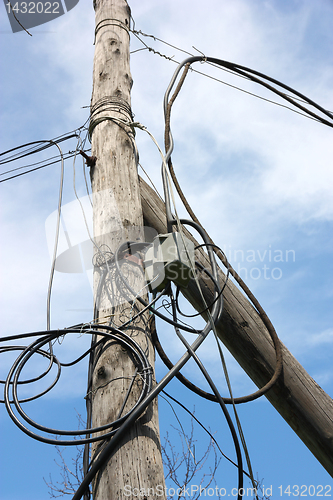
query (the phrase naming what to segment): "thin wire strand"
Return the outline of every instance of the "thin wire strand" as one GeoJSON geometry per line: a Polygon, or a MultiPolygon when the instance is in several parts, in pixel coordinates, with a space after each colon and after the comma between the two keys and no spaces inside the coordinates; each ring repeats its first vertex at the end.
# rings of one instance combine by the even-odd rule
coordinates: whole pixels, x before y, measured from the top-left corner
{"type": "MultiPolygon", "coordinates": [[[[164,390],[161,392],[166,395],[169,398],[176,403],[192,417],[202,428],[210,437],[213,440],[217,447],[221,455],[236,467],[238,467],[236,463],[232,460],[223,452],[218,443],[211,432],[203,425],[201,421],[197,418],[193,412],[192,412],[184,405],[178,400],[172,396],[164,390]]],[[[250,475],[244,470],[243,469],[243,473],[250,478],[250,475]]],[[[165,398],[164,399],[167,401],[165,398]]]]}
{"type": "Polygon", "coordinates": [[[49,281],[47,296],[47,330],[50,330],[50,309],[52,288],[55,269],[57,254],[58,245],[60,229],[61,212],[62,200],[63,189],[64,175],[64,160],[62,152],[60,147],[57,142],[50,141],[58,148],[61,158],[61,166],[60,181],[58,203],[56,228],[54,244],[53,254],[51,267],[49,281]]]}
{"type": "MultiPolygon", "coordinates": [[[[320,121],[320,120],[305,113],[303,113],[282,103],[277,102],[259,95],[227,82],[208,74],[193,68],[190,68],[193,72],[227,86],[264,101],[289,110],[306,118],[311,119],[315,121],[320,121]]],[[[184,50],[160,39],[152,35],[148,35],[140,31],[136,31],[130,30],[138,39],[145,47],[143,50],[147,50],[163,58],[171,61],[177,64],[180,64],[180,61],[175,60],[173,57],[169,57],[157,51],[150,47],[141,40],[138,34],[145,36],[150,37],[156,40],[181,52],[190,56],[194,56],[194,54],[184,50]]],[[[220,67],[215,64],[206,61],[206,63],[214,67],[238,77],[250,80],[248,76],[239,74],[239,73],[229,70],[226,68],[220,67]]],[[[294,97],[292,98],[304,103],[305,102],[302,98],[294,97]]],[[[284,94],[285,97],[291,97],[287,95],[289,94],[284,94]]]]}

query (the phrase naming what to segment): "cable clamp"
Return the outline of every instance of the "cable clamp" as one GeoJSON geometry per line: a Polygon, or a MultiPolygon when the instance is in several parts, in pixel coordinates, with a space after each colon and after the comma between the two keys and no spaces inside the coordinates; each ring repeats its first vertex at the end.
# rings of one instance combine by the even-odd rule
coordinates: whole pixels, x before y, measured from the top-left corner
{"type": "Polygon", "coordinates": [[[130,122],[132,123],[127,123],[127,125],[131,127],[133,134],[135,134],[134,128],[138,128],[144,131],[148,130],[147,129],[146,127],[139,122],[130,122]]]}
{"type": "Polygon", "coordinates": [[[149,376],[149,374],[153,374],[154,372],[152,367],[150,365],[149,367],[145,367],[140,370],[140,373],[144,373],[145,371],[149,376]]]}

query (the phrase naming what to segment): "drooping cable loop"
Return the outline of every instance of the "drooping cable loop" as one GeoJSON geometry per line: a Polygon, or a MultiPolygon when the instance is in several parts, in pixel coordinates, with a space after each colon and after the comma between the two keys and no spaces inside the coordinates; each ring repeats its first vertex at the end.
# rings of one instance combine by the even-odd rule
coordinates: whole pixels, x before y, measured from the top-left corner
{"type": "MultiPolygon", "coordinates": [[[[131,109],[127,102],[118,97],[106,97],[92,105],[88,135],[90,139],[96,126],[105,121],[111,121],[124,130],[133,143],[134,158],[138,159],[134,138],[136,127],[148,133],[158,148],[162,158],[162,176],[168,233],[180,232],[180,241],[185,242],[184,228],[190,227],[198,233],[202,241],[197,248],[207,252],[209,264],[208,270],[199,262],[191,263],[192,279],[202,303],[198,313],[190,315],[182,313],[178,299],[183,287],[178,284],[175,292],[171,280],[164,282],[162,289],[154,289],[156,275],[149,283],[145,273],[144,256],[151,244],[144,241],[124,242],[113,252],[107,247],[98,246],[88,234],[95,246],[94,267],[99,269],[99,278],[92,322],[59,330],[50,330],[50,304],[59,233],[62,199],[64,160],[67,156],[63,154],[58,143],[76,136],[83,151],[84,143],[80,137],[80,130],[49,141],[37,141],[2,153],[1,165],[44,150],[52,145],[57,146],[62,163],[58,207],[58,217],[47,299],[47,331],[1,338],[0,343],[38,337],[28,345],[0,346],[0,355],[17,351],[19,355],[10,369],[6,380],[0,380],[4,387],[4,403],[11,419],[26,434],[40,441],[50,444],[74,446],[84,443],[84,480],[72,500],[78,500],[85,494],[90,483],[112,455],[129,429],[173,378],[178,378],[186,387],[206,399],[219,403],[228,424],[234,445],[238,470],[238,492],[243,488],[243,460],[236,429],[226,408],[226,403],[234,405],[253,400],[267,393],[279,379],[282,371],[282,351],[280,342],[274,328],[262,307],[244,282],[228,262],[226,256],[205,231],[188,203],[177,179],[171,160],[174,144],[170,123],[172,107],[182,87],[191,65],[196,62],[211,63],[258,84],[273,92],[312,118],[333,128],[333,115],[307,97],[275,79],[247,67],[203,55],[189,57],[178,66],[167,89],[164,100],[165,126],[165,156],[150,132],[140,122],[135,122],[131,109]],[[228,376],[225,372],[231,398],[223,398],[196,352],[212,330],[216,336],[217,327],[223,319],[223,298],[227,291],[229,275],[233,277],[249,298],[266,328],[275,349],[276,363],[271,379],[261,388],[252,394],[238,398],[233,397],[228,376]],[[65,371],[89,356],[87,392],[85,397],[87,406],[87,428],[79,430],[55,429],[36,422],[32,419],[23,404],[34,401],[51,391],[65,371]],[[112,379],[97,385],[92,382],[95,370],[102,351],[115,343],[119,344],[133,362],[133,375],[127,378],[127,390],[116,419],[101,426],[92,426],[92,401],[97,392],[114,381],[112,379]],[[149,311],[151,319],[157,317],[174,328],[175,333],[186,351],[174,365],[163,350],[155,329],[151,330],[154,345],[169,372],[154,386],[153,371],[144,348],[139,345],[128,332],[135,327],[135,320],[149,311]],[[70,362],[61,362],[59,355],[54,353],[54,343],[74,334],[91,336],[91,346],[70,362]],[[102,293],[110,297],[117,292],[129,306],[127,317],[122,317],[120,325],[116,327],[113,321],[113,304],[111,314],[98,315],[102,293]],[[190,359],[194,360],[210,386],[212,393],[207,393],[185,378],[181,371],[190,359]],[[29,378],[24,378],[24,371],[31,360],[38,359],[37,355],[46,358],[48,365],[40,374],[29,378]],[[33,394],[22,397],[20,390],[51,375],[55,374],[48,387],[33,394]],[[178,217],[171,179],[191,218],[185,219],[178,217]],[[203,328],[195,328],[181,320],[180,316],[191,318],[200,315],[206,317],[203,328]],[[135,268],[146,282],[138,290],[134,288],[128,276],[135,268]],[[197,275],[198,270],[208,278],[210,290],[210,299],[206,300],[197,275]],[[136,382],[140,388],[138,396],[130,409],[126,410],[129,397],[136,382]],[[221,277],[215,258],[216,254],[227,270],[226,276],[221,277]],[[91,459],[89,445],[98,441],[102,444],[91,459]],[[195,337],[192,345],[187,341],[182,332],[192,333],[195,337]],[[172,95],[171,93],[183,67],[184,71],[172,95]],[[152,293],[152,298],[143,298],[152,293]],[[163,307],[167,312],[160,312],[163,307]]],[[[240,437],[248,463],[249,475],[253,481],[252,469],[244,442],[244,437],[235,412],[240,437]]],[[[113,23],[113,19],[96,27],[97,32],[113,23]]],[[[5,172],[7,174],[23,168],[39,165],[36,169],[47,165],[38,163],[5,172]]],[[[78,199],[75,185],[75,171],[74,167],[74,191],[78,199]]],[[[74,155],[74,163],[78,150],[78,145],[74,155]]],[[[218,347],[222,358],[220,343],[218,347]]]]}

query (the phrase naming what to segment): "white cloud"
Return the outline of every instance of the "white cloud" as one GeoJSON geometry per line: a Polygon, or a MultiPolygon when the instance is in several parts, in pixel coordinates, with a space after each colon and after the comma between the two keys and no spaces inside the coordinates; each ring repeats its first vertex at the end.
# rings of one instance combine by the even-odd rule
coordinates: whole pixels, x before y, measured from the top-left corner
{"type": "MultiPolygon", "coordinates": [[[[284,239],[287,228],[313,221],[331,221],[333,210],[331,196],[332,175],[330,130],[320,125],[198,75],[190,74],[174,106],[171,122],[175,140],[174,164],[182,186],[194,210],[217,242],[239,248],[264,248],[284,239]]],[[[319,13],[329,15],[330,9],[325,2],[317,2],[315,6],[306,2],[299,2],[289,9],[271,1],[250,4],[240,0],[226,4],[212,0],[205,4],[205,17],[198,16],[202,4],[183,0],[180,7],[178,2],[161,2],[157,4],[146,1],[131,5],[136,27],[193,52],[192,44],[205,53],[251,66],[278,78],[329,105],[332,72],[328,63],[329,46],[324,47],[321,57],[307,49],[309,36],[314,36],[310,21],[317,15],[318,27],[326,23],[325,19],[318,20],[319,13]]],[[[48,117],[49,129],[61,131],[63,123],[79,125],[82,114],[79,106],[90,103],[93,43],[93,10],[81,1],[77,8],[47,27],[55,33],[36,34],[27,49],[30,62],[26,93],[34,81],[39,85],[38,98],[49,100],[53,111],[48,117]],[[40,69],[33,75],[33,66],[40,69]]],[[[132,55],[132,71],[134,79],[133,108],[137,119],[146,124],[162,144],[163,136],[162,97],[176,65],[148,52],[139,52],[132,55]]],[[[15,235],[22,234],[26,243],[24,281],[29,288],[41,265],[33,266],[35,250],[30,252],[32,240],[46,243],[42,234],[30,238],[17,218],[8,233],[14,247],[18,247],[15,235]]],[[[160,156],[141,131],[138,135],[141,161],[160,188],[160,156]]],[[[35,173],[36,186],[31,182],[21,207],[23,213],[35,188],[39,186],[37,195],[43,207],[41,194],[51,179],[35,173]]],[[[259,93],[263,90],[221,71],[213,73],[222,79],[259,93]]],[[[152,38],[145,38],[146,42],[166,54],[184,58],[174,49],[154,42],[152,38]]],[[[26,100],[25,110],[36,124],[33,112],[42,117],[43,107],[33,108],[35,94],[32,100],[26,100]]],[[[55,282],[67,287],[69,281],[57,275],[55,282]]],[[[56,207],[56,197],[45,213],[45,219],[56,207]]],[[[35,212],[30,215],[30,227],[38,223],[35,212]]],[[[7,206],[17,206],[17,200],[7,198],[7,206]]],[[[208,66],[197,64],[199,71],[211,71],[208,66]]],[[[22,127],[10,120],[10,124],[22,134],[22,127]]],[[[69,183],[67,202],[74,198],[69,183]]],[[[14,69],[18,81],[20,70],[19,65],[14,69]]],[[[140,47],[139,42],[133,42],[133,48],[140,47]]]]}
{"type": "Polygon", "coordinates": [[[308,342],[310,345],[317,346],[321,346],[328,345],[333,343],[333,328],[329,328],[321,332],[308,337],[308,342]]]}
{"type": "MultiPolygon", "coordinates": [[[[333,386],[328,347],[332,344],[331,311],[332,285],[329,279],[330,237],[333,211],[332,200],[332,150],[331,129],[191,72],[173,108],[171,122],[175,140],[174,165],[182,186],[195,212],[218,244],[238,249],[264,250],[268,248],[296,249],[296,262],[283,268],[283,279],[276,281],[252,280],[251,286],[278,327],[278,333],[309,371],[329,392],[333,386]]],[[[280,2],[276,0],[232,1],[208,0],[203,4],[197,0],[132,0],[131,5],[137,28],[192,52],[192,44],[205,53],[257,69],[290,85],[329,109],[333,110],[331,57],[333,4],[324,0],[280,2]]],[[[5,90],[2,94],[2,150],[30,140],[49,138],[81,125],[89,113],[80,106],[89,105],[91,96],[94,20],[91,2],[82,2],[67,15],[48,25],[45,34],[32,29],[33,38],[24,33],[1,35],[3,74],[5,90]]],[[[50,265],[44,228],[46,218],[56,209],[59,184],[59,169],[57,165],[1,185],[4,222],[1,229],[3,296],[2,335],[46,328],[46,295],[50,265]]],[[[136,118],[148,127],[162,146],[164,129],[162,103],[164,92],[177,65],[143,50],[132,55],[133,109],[136,118]]],[[[66,275],[56,272],[51,307],[52,326],[61,327],[91,318],[92,297],[88,281],[81,275],[66,275]]],[[[141,161],[159,188],[161,159],[147,135],[137,133],[141,161]]],[[[223,389],[222,372],[213,339],[209,337],[198,353],[223,389]]],[[[226,354],[235,393],[241,395],[252,391],[251,383],[235,362],[226,354]]],[[[269,98],[275,97],[259,87],[220,71],[212,72],[216,77],[269,98]]],[[[172,331],[160,332],[173,360],[183,353],[172,331]]],[[[64,204],[74,199],[71,162],[66,163],[64,204]]],[[[180,60],[186,55],[146,37],[144,41],[161,52],[180,60]]],[[[204,384],[201,375],[190,366],[183,371],[195,382],[204,384]]],[[[55,392],[55,397],[76,395],[76,389],[63,386],[55,392]]],[[[76,343],[74,339],[65,346],[68,359],[75,354],[76,343]]],[[[84,370],[77,372],[80,389],[86,385],[84,370]]],[[[207,65],[196,64],[199,71],[211,71],[207,65]]],[[[141,47],[140,42],[132,41],[132,50],[141,47]]]]}

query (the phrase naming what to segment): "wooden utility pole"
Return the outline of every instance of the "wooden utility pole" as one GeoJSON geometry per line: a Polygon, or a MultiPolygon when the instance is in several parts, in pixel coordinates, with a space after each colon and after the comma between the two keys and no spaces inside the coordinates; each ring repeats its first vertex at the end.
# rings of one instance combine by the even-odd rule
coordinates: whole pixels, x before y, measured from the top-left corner
{"type": "MultiPolygon", "coordinates": [[[[277,383],[267,392],[266,397],[296,433],[332,477],[333,477],[333,401],[310,376],[283,344],[283,372],[277,383]]],[[[262,387],[266,384],[273,374],[275,365],[275,352],[272,341],[257,311],[233,283],[230,279],[223,293],[224,301],[224,311],[220,322],[217,326],[217,334],[227,348],[257,386],[262,387]]],[[[162,233],[166,232],[166,217],[164,204],[156,194],[141,178],[140,186],[144,219],[146,224],[154,228],[157,232],[162,233]]],[[[194,281],[184,291],[184,295],[198,311],[203,309],[202,300],[198,292],[198,288],[194,281]]],[[[212,284],[208,280],[200,278],[200,283],[207,304],[212,303],[214,292],[212,284]]],[[[199,260],[206,270],[210,268],[208,257],[202,251],[199,260]]],[[[221,287],[225,280],[225,274],[219,269],[221,287]]],[[[184,233],[190,237],[185,228],[184,233]]]]}
{"type": "MultiPolygon", "coordinates": [[[[142,238],[143,220],[137,170],[137,161],[133,131],[126,123],[132,122],[130,94],[132,83],[129,62],[129,42],[130,8],[125,0],[94,0],[96,20],[95,45],[90,131],[92,142],[92,154],[97,160],[91,171],[93,206],[94,237],[96,244],[96,265],[94,274],[95,300],[98,309],[97,320],[118,327],[133,316],[133,305],[128,303],[117,289],[117,283],[112,274],[112,264],[110,263],[103,285],[99,287],[102,270],[107,268],[106,262],[122,242],[142,238]]],[[[164,487],[164,478],[159,435],[157,404],[156,399],[129,430],[106,466],[100,471],[93,484],[93,500],[114,500],[125,498],[124,492],[139,492],[164,487]]],[[[124,415],[133,405],[140,390],[141,379],[135,377],[135,367],[132,358],[124,347],[112,341],[106,344],[95,365],[92,380],[92,427],[102,426],[124,415]],[[127,400],[128,390],[132,383],[132,389],[127,400]]],[[[134,338],[147,355],[150,365],[154,368],[154,351],[150,339],[148,315],[144,314],[126,329],[126,333],[134,338]]],[[[128,265],[128,280],[138,279],[134,275],[135,265],[128,265]]],[[[92,446],[92,457],[99,455],[99,444],[92,446]]],[[[158,497],[165,499],[164,493],[158,497]]]]}
{"type": "MultiPolygon", "coordinates": [[[[131,123],[130,91],[132,83],[129,65],[129,33],[130,13],[126,0],[94,0],[96,16],[95,51],[90,131],[92,139],[92,153],[97,159],[91,170],[92,187],[94,199],[94,236],[96,244],[95,296],[99,321],[106,321],[116,328],[131,317],[132,308],[115,290],[112,273],[108,270],[103,287],[99,286],[102,272],[109,257],[123,241],[136,239],[142,237],[138,228],[143,228],[143,220],[159,233],[166,233],[165,205],[143,181],[138,182],[137,161],[132,130],[126,123],[131,123]]],[[[333,401],[313,380],[283,345],[283,372],[277,384],[265,395],[329,473],[333,477],[333,401]]],[[[164,480],[159,438],[157,403],[156,399],[130,429],[104,468],[100,470],[93,484],[93,500],[124,499],[124,491],[141,492],[164,486],[164,480]]],[[[272,342],[257,312],[230,280],[224,292],[224,313],[216,331],[220,338],[258,387],[264,386],[274,372],[275,354],[272,342]]],[[[135,378],[133,362],[125,349],[114,342],[107,342],[94,367],[91,391],[92,399],[92,427],[100,426],[115,420],[135,403],[140,384],[135,378]],[[134,387],[123,409],[123,401],[132,382],[134,387]]],[[[138,343],[147,354],[150,364],[154,366],[154,353],[149,334],[147,314],[143,316],[126,330],[138,343]]],[[[198,310],[203,309],[196,285],[190,285],[184,294],[198,310]]],[[[201,283],[207,304],[211,302],[214,293],[205,279],[201,283]]],[[[208,262],[203,251],[200,258],[203,266],[208,267],[208,262]]],[[[94,444],[91,456],[98,455],[100,445],[94,444]]],[[[134,280],[136,276],[130,276],[135,266],[129,265],[129,280],[134,280]]],[[[221,284],[226,279],[220,270],[221,284]]]]}

